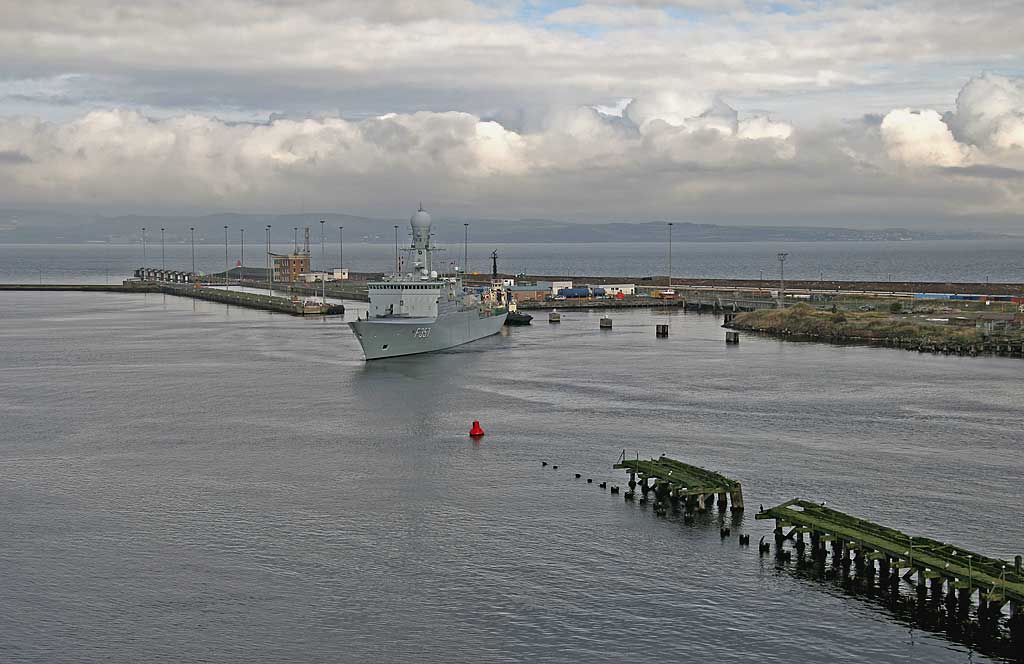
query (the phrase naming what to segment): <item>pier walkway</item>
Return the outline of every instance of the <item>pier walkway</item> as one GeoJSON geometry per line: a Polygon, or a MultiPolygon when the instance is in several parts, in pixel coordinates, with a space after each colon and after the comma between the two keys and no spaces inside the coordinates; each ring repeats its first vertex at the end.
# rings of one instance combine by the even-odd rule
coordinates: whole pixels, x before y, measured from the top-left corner
{"type": "Polygon", "coordinates": [[[629,486],[632,493],[638,485],[644,495],[653,490],[659,499],[667,499],[673,502],[683,499],[688,507],[696,506],[700,510],[706,509],[707,498],[713,498],[717,495],[718,507],[724,509],[727,504],[727,499],[732,501],[732,511],[740,511],[744,510],[741,483],[711,471],[663,456],[652,460],[626,459],[624,450],[617,463],[612,468],[626,470],[629,475],[629,486]]]}
{"type": "Polygon", "coordinates": [[[931,583],[933,592],[940,594],[947,583],[949,592],[959,591],[961,600],[967,602],[975,590],[979,591],[980,607],[996,612],[1010,602],[1012,615],[1019,616],[1024,605],[1024,578],[1021,567],[1021,556],[1017,556],[1013,564],[928,538],[911,536],[904,533],[809,501],[795,499],[774,507],[762,510],[754,517],[759,520],[774,519],[776,547],[780,550],[785,539],[793,539],[798,552],[802,554],[807,545],[803,535],[809,536],[812,557],[825,558],[827,545],[831,544],[833,560],[848,564],[852,553],[858,570],[873,574],[877,560],[879,573],[897,582],[901,572],[904,579],[917,575],[918,587],[923,590],[927,581],[931,583]]]}

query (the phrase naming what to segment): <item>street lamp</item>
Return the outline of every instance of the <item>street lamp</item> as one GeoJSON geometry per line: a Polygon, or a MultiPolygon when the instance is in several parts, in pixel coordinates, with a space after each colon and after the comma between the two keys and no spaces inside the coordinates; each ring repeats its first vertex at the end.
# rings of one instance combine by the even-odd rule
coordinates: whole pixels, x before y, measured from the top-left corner
{"type": "Polygon", "coordinates": [[[161,265],[162,269],[166,270],[165,259],[165,250],[164,237],[165,228],[161,226],[160,232],[161,230],[161,265]]]}
{"type": "Polygon", "coordinates": [[[141,228],[143,255],[143,276],[145,279],[146,261],[146,227],[141,228]]]}
{"type": "Polygon", "coordinates": [[[225,252],[225,265],[224,280],[225,290],[229,289],[228,288],[229,259],[228,254],[228,226],[224,224],[225,252]]]}
{"type": "Polygon", "coordinates": [[[398,245],[398,230],[399,226],[394,224],[395,240],[395,274],[397,275],[399,272],[399,262],[398,258],[399,254],[398,245]]]}
{"type": "Polygon", "coordinates": [[[298,228],[297,226],[293,228],[294,232],[294,253],[298,253],[298,236],[297,234],[298,228]]]}
{"type": "Polygon", "coordinates": [[[343,248],[343,226],[339,226],[339,269],[342,270],[342,274],[344,274],[343,248]]]}
{"type": "Polygon", "coordinates": [[[787,252],[780,252],[776,255],[780,264],[780,278],[779,301],[779,306],[781,309],[784,305],[784,291],[785,287],[784,274],[784,264],[788,254],[787,252]]]}
{"type": "Polygon", "coordinates": [[[464,252],[463,275],[468,274],[468,231],[469,223],[464,223],[464,230],[465,234],[464,241],[464,252]]]}
{"type": "Polygon", "coordinates": [[[271,245],[270,238],[271,226],[269,223],[266,227],[267,257],[268,292],[268,295],[272,295],[273,276],[272,265],[271,245]]]}
{"type": "Polygon", "coordinates": [[[190,226],[191,242],[192,266],[192,274],[194,279],[196,270],[195,263],[195,251],[194,234],[195,228],[190,226]]]}
{"type": "Polygon", "coordinates": [[[326,277],[327,275],[325,253],[325,220],[321,219],[320,221],[321,227],[321,235],[320,239],[321,247],[321,252],[322,272],[321,276],[322,282],[322,303],[326,305],[326,277]]]}
{"type": "Polygon", "coordinates": [[[672,288],[672,231],[674,223],[672,222],[667,222],[669,233],[668,263],[668,287],[670,291],[672,288]]]}
{"type": "Polygon", "coordinates": [[[243,277],[244,261],[244,228],[240,228],[240,247],[239,274],[239,278],[240,284],[243,277]]]}

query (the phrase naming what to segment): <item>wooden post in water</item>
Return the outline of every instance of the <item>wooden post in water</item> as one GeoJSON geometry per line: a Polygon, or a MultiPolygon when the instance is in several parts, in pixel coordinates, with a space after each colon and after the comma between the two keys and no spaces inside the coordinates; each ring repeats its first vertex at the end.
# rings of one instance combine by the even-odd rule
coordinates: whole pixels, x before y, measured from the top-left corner
{"type": "Polygon", "coordinates": [[[741,485],[737,483],[733,485],[733,486],[730,492],[731,496],[731,511],[736,512],[744,511],[744,505],[741,485]]]}

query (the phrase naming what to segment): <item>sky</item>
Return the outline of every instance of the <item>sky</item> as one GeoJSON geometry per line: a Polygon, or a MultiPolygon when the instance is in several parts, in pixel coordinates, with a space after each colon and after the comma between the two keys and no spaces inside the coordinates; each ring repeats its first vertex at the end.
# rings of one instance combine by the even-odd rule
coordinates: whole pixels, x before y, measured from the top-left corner
{"type": "Polygon", "coordinates": [[[421,202],[437,215],[465,218],[827,225],[1024,231],[1024,4],[1017,0],[790,0],[579,0],[335,0],[221,0],[210,4],[175,0],[0,0],[0,208],[76,210],[103,214],[332,211],[371,216],[403,216],[421,202]]]}

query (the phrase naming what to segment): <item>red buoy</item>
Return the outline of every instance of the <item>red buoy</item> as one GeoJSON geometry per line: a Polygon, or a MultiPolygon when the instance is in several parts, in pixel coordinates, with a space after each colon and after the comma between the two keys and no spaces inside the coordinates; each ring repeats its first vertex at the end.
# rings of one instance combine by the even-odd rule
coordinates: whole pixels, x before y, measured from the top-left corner
{"type": "Polygon", "coordinates": [[[470,436],[475,438],[482,437],[485,433],[480,425],[479,421],[473,421],[471,429],[469,433],[470,436]]]}

